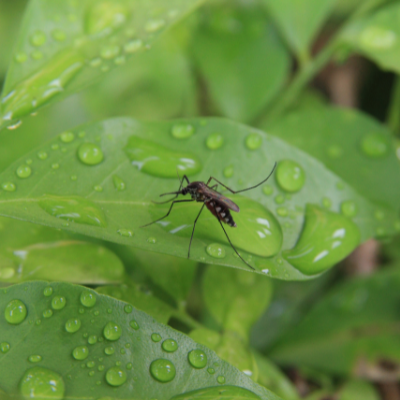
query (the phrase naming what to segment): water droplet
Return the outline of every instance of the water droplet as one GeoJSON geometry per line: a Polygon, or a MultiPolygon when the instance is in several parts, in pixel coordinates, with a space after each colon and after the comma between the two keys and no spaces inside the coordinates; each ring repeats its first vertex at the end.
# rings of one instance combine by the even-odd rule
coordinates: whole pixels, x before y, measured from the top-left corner
{"type": "Polygon", "coordinates": [[[61,42],[65,40],[66,38],[66,33],[63,31],[59,29],[54,29],[51,34],[54,40],[61,42]]]}
{"type": "Polygon", "coordinates": [[[69,143],[73,141],[75,137],[74,133],[72,132],[67,131],[60,134],[60,140],[65,143],[69,143]]]}
{"type": "Polygon", "coordinates": [[[224,140],[221,134],[217,133],[215,133],[210,135],[209,135],[206,140],[206,144],[209,149],[214,150],[218,149],[223,146],[224,140]]]}
{"type": "Polygon", "coordinates": [[[132,363],[128,363],[126,366],[126,368],[127,370],[131,370],[133,367],[132,363]]]}
{"type": "Polygon", "coordinates": [[[147,240],[148,243],[155,244],[157,243],[157,239],[154,237],[149,237],[147,240]]]}
{"type": "Polygon", "coordinates": [[[135,53],[136,52],[143,47],[143,42],[139,39],[135,39],[130,41],[124,45],[124,51],[129,54],[135,53]]]}
{"type": "Polygon", "coordinates": [[[176,178],[177,170],[178,170],[180,174],[185,174],[189,176],[193,175],[199,172],[202,167],[200,162],[197,157],[189,153],[170,150],[162,146],[147,140],[135,136],[131,136],[125,149],[127,155],[134,165],[144,172],[154,176],[168,178],[176,178]]]}
{"type": "Polygon", "coordinates": [[[145,28],[146,31],[150,33],[156,32],[157,31],[164,27],[165,23],[166,22],[162,19],[153,19],[155,20],[150,20],[146,23],[145,28]]]}
{"type": "Polygon", "coordinates": [[[125,182],[118,176],[117,175],[113,175],[113,180],[114,186],[118,191],[122,191],[125,190],[126,186],[125,182]]]}
{"type": "Polygon", "coordinates": [[[220,259],[225,258],[226,254],[225,248],[219,244],[218,243],[214,243],[207,246],[206,250],[209,255],[215,258],[219,258],[220,259]]]}
{"type": "Polygon", "coordinates": [[[223,174],[225,178],[230,178],[232,177],[234,173],[234,169],[233,166],[229,166],[224,169],[223,174]]]}
{"type": "Polygon", "coordinates": [[[54,143],[51,145],[51,149],[55,151],[55,150],[59,150],[60,147],[58,143],[54,143]]]}
{"type": "Polygon", "coordinates": [[[31,159],[27,159],[26,162],[26,164],[31,165],[33,162],[33,160],[31,159]]]}
{"type": "Polygon", "coordinates": [[[74,349],[72,353],[72,354],[75,359],[80,361],[85,359],[87,358],[89,354],[89,350],[87,346],[79,346],[75,348],[74,349]]]}
{"type": "Polygon", "coordinates": [[[300,190],[303,186],[305,182],[305,175],[303,170],[301,166],[297,163],[293,161],[289,160],[284,160],[279,162],[276,171],[276,176],[277,182],[282,189],[288,192],[296,192],[300,190]]]}
{"type": "Polygon", "coordinates": [[[15,299],[8,303],[5,309],[4,315],[7,322],[10,324],[16,325],[22,323],[25,319],[27,314],[27,310],[25,305],[21,300],[15,299]]]}
{"type": "Polygon", "coordinates": [[[104,365],[99,365],[98,367],[98,371],[103,371],[105,367],[104,365]]]}
{"type": "Polygon", "coordinates": [[[171,361],[164,359],[158,359],[154,361],[153,361],[150,366],[150,372],[153,377],[154,378],[159,381],[164,383],[169,382],[173,380],[176,374],[176,370],[174,365],[171,361]]]}
{"type": "Polygon", "coordinates": [[[21,64],[25,62],[26,62],[28,57],[26,53],[25,53],[19,52],[21,53],[17,53],[14,57],[15,61],[21,64]]]}
{"type": "Polygon", "coordinates": [[[62,377],[57,373],[46,368],[38,367],[34,367],[25,372],[22,378],[19,386],[21,395],[26,399],[33,399],[42,400],[46,399],[57,400],[61,400],[64,398],[65,386],[62,377]]]}
{"type": "Polygon", "coordinates": [[[51,165],[52,169],[58,169],[60,167],[59,163],[54,163],[51,165]]]}
{"type": "Polygon", "coordinates": [[[127,304],[127,305],[124,306],[124,311],[129,314],[130,313],[133,311],[133,307],[132,306],[127,304]]]}
{"type": "Polygon", "coordinates": [[[372,158],[379,158],[384,156],[388,153],[389,147],[389,143],[388,139],[384,134],[378,133],[370,133],[363,138],[361,144],[361,148],[365,155],[372,158]]]}
{"type": "Polygon", "coordinates": [[[52,317],[53,313],[54,312],[50,309],[48,309],[42,312],[44,313],[42,314],[44,318],[48,318],[52,317]]]}
{"type": "Polygon", "coordinates": [[[6,342],[2,342],[1,344],[0,342],[0,351],[3,353],[7,353],[10,349],[10,344],[6,342]]]}
{"type": "Polygon", "coordinates": [[[96,335],[91,335],[90,337],[89,335],[88,342],[88,343],[92,345],[96,343],[97,343],[98,340],[96,335]]]}
{"type": "Polygon", "coordinates": [[[161,341],[162,338],[160,334],[156,333],[153,333],[151,336],[151,338],[153,342],[157,342],[161,341]]]}
{"type": "Polygon", "coordinates": [[[262,190],[263,190],[263,193],[268,196],[270,196],[273,192],[273,188],[269,185],[265,185],[262,190]]]}
{"type": "Polygon", "coordinates": [[[107,371],[106,376],[106,382],[112,386],[120,386],[125,383],[127,379],[127,375],[124,371],[117,367],[112,367],[107,371]]]}
{"type": "Polygon", "coordinates": [[[32,171],[30,167],[26,165],[22,165],[17,168],[16,173],[19,178],[27,178],[31,175],[32,171]]]}
{"type": "Polygon", "coordinates": [[[384,211],[377,209],[379,210],[375,210],[374,215],[375,219],[376,219],[380,221],[381,221],[385,218],[385,214],[384,211]]]}
{"type": "Polygon", "coordinates": [[[346,256],[359,244],[360,234],[356,225],[350,220],[339,214],[325,210],[309,203],[306,207],[304,228],[298,241],[293,249],[284,252],[285,259],[302,272],[307,275],[317,274],[329,268],[341,260],[346,256]]]}
{"type": "Polygon", "coordinates": [[[66,304],[66,300],[65,297],[57,296],[56,296],[52,298],[51,305],[54,310],[60,310],[64,308],[66,304]]]}
{"type": "Polygon", "coordinates": [[[213,368],[209,368],[208,367],[207,372],[212,375],[215,373],[215,369],[213,368]]]}
{"type": "Polygon", "coordinates": [[[70,333],[74,333],[78,331],[79,330],[81,326],[81,322],[79,319],[75,318],[72,318],[68,320],[65,325],[65,330],[70,333]]]}
{"type": "Polygon", "coordinates": [[[395,44],[397,40],[397,37],[395,32],[391,30],[377,26],[373,26],[369,25],[360,33],[359,40],[360,44],[364,47],[375,50],[386,50],[392,48],[395,44]]]}
{"type": "Polygon", "coordinates": [[[163,341],[162,345],[162,349],[167,352],[171,353],[176,351],[178,348],[178,343],[173,339],[167,339],[163,341]]]}
{"type": "Polygon", "coordinates": [[[39,151],[37,155],[40,160],[44,160],[47,159],[48,155],[45,151],[39,151]]]}
{"type": "Polygon", "coordinates": [[[31,355],[30,357],[29,355],[28,361],[32,363],[36,363],[41,361],[42,359],[43,358],[39,355],[31,355]]]}
{"type": "Polygon", "coordinates": [[[139,329],[139,325],[138,324],[135,320],[131,320],[130,323],[130,327],[134,329],[134,330],[138,330],[139,329]]]}
{"type": "Polygon", "coordinates": [[[218,376],[217,378],[217,382],[220,384],[224,384],[225,382],[225,377],[223,376],[218,376]]]}
{"type": "Polygon", "coordinates": [[[104,156],[102,150],[96,145],[92,143],[84,143],[79,146],[78,151],[78,156],[81,162],[82,162],[87,165],[96,165],[102,162],[104,158],[104,156]]]}
{"type": "Polygon", "coordinates": [[[106,60],[115,58],[120,52],[120,47],[117,45],[105,45],[100,51],[100,55],[103,59],[107,59],[106,60]]]}
{"type": "Polygon", "coordinates": [[[44,32],[40,31],[37,31],[30,37],[30,41],[33,46],[38,47],[39,47],[45,44],[46,42],[46,36],[44,32]]]}
{"type": "Polygon", "coordinates": [[[207,364],[207,357],[205,353],[201,350],[200,349],[196,349],[189,352],[188,357],[189,363],[195,368],[200,369],[204,368],[207,364]]]}
{"type": "Polygon", "coordinates": [[[41,51],[37,50],[36,50],[31,53],[31,58],[35,60],[39,60],[43,58],[43,53],[41,51]]]}
{"type": "Polygon", "coordinates": [[[288,215],[288,209],[284,207],[278,207],[276,211],[279,216],[283,217],[287,217],[288,215]]]}
{"type": "Polygon", "coordinates": [[[94,186],[94,190],[98,192],[102,192],[103,191],[103,187],[99,185],[95,185],[97,186],[94,186]]]}
{"type": "Polygon", "coordinates": [[[104,353],[107,355],[111,355],[114,354],[115,350],[113,347],[107,347],[104,349],[104,353]]]}
{"type": "Polygon", "coordinates": [[[332,202],[329,198],[325,197],[322,200],[322,204],[325,208],[330,209],[332,206],[332,202]]]}
{"type": "Polygon", "coordinates": [[[121,236],[126,237],[131,237],[133,236],[133,232],[132,231],[128,229],[122,228],[123,229],[118,229],[117,233],[121,236]]]}
{"type": "Polygon", "coordinates": [[[122,333],[122,330],[120,326],[113,322],[110,322],[104,327],[103,332],[104,336],[107,340],[111,341],[115,341],[119,339],[122,333]]]}
{"type": "Polygon", "coordinates": [[[80,300],[81,304],[88,308],[93,307],[96,303],[96,296],[93,292],[87,291],[83,291],[80,296],[80,300]]]}
{"type": "Polygon", "coordinates": [[[328,156],[333,159],[337,159],[341,157],[343,153],[343,149],[338,145],[332,145],[328,147],[328,156]]]}
{"type": "Polygon", "coordinates": [[[39,206],[52,216],[74,222],[84,224],[105,227],[107,226],[106,218],[102,210],[89,200],[76,196],[65,197],[53,195],[43,195],[39,201],[39,206]]]}
{"type": "Polygon", "coordinates": [[[280,194],[276,196],[274,200],[276,204],[283,204],[285,201],[285,199],[283,195],[280,194]]]}
{"type": "Polygon", "coordinates": [[[88,361],[86,364],[87,367],[89,368],[93,368],[95,366],[95,362],[93,361],[88,361]]]}
{"type": "Polygon", "coordinates": [[[195,130],[193,126],[189,124],[174,124],[172,128],[171,133],[174,138],[181,139],[186,139],[190,137],[194,134],[195,130]]]}
{"type": "Polygon", "coordinates": [[[246,142],[245,140],[246,146],[249,150],[255,150],[261,147],[262,143],[262,137],[260,134],[256,133],[250,133],[246,138],[246,142]]]}
{"type": "Polygon", "coordinates": [[[45,288],[43,292],[44,296],[48,297],[52,295],[53,291],[53,288],[49,286],[45,288]]]}
{"type": "Polygon", "coordinates": [[[16,185],[14,183],[10,182],[6,182],[1,185],[3,190],[10,192],[14,192],[16,189],[16,185]]]}
{"type": "Polygon", "coordinates": [[[89,9],[86,15],[84,28],[86,33],[90,35],[94,35],[101,34],[102,36],[110,34],[112,30],[118,28],[126,22],[129,14],[129,10],[126,5],[120,3],[122,2],[105,1],[94,3],[94,6],[89,9]]]}
{"type": "Polygon", "coordinates": [[[341,203],[341,213],[347,217],[354,217],[357,213],[358,209],[356,204],[353,201],[349,200],[341,203]]]}

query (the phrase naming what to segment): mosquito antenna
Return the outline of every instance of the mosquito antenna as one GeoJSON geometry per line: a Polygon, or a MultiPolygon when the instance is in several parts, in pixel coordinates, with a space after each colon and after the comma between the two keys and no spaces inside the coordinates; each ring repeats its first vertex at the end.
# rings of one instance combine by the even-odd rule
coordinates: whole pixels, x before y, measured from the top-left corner
{"type": "Polygon", "coordinates": [[[248,188],[237,191],[234,192],[237,193],[238,193],[250,190],[258,187],[267,181],[272,175],[275,170],[276,166],[277,166],[277,162],[275,162],[273,167],[270,173],[267,177],[267,178],[262,181],[256,185],[248,188]]]}
{"type": "Polygon", "coordinates": [[[183,180],[180,179],[178,167],[177,165],[176,169],[177,175],[180,182],[181,186],[183,185],[183,180]]]}

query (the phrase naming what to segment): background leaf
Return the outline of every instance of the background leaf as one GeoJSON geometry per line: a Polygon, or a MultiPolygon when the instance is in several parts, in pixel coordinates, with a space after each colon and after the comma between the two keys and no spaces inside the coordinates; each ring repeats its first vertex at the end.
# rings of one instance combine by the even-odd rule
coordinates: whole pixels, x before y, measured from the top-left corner
{"type": "Polygon", "coordinates": [[[226,1],[223,5],[213,6],[205,9],[202,17],[202,21],[194,35],[193,42],[193,53],[198,67],[212,99],[221,113],[226,116],[239,121],[250,121],[274,98],[286,80],[290,66],[289,55],[279,39],[278,34],[261,7],[251,4],[238,4],[226,1]],[[216,59],[218,62],[209,62],[216,59]]]}
{"type": "Polygon", "coordinates": [[[274,395],[255,383],[235,368],[218,358],[214,352],[193,342],[190,338],[164,325],[157,323],[146,314],[133,308],[128,304],[100,294],[88,289],[63,283],[47,284],[43,282],[30,282],[3,290],[0,297],[0,310],[8,310],[10,301],[19,299],[20,310],[25,308],[26,314],[21,313],[7,318],[15,324],[8,323],[3,316],[1,322],[2,340],[10,345],[8,352],[0,354],[2,366],[0,385],[6,393],[14,393],[23,390],[22,378],[29,372],[34,375],[38,373],[38,368],[44,368],[43,377],[52,376],[53,391],[64,383],[66,397],[77,399],[91,399],[108,396],[114,399],[138,398],[149,399],[154,398],[167,399],[185,392],[217,386],[235,392],[244,392],[247,398],[278,399],[274,395]],[[176,376],[166,384],[156,380],[151,375],[151,364],[161,358],[175,365],[176,376]],[[207,366],[215,368],[215,374],[208,373],[206,368],[195,369],[188,361],[188,353],[195,349],[202,350],[207,360],[207,366]],[[178,350],[169,353],[163,350],[162,344],[167,338],[177,341],[178,350]],[[79,329],[73,333],[65,329],[66,323],[71,319],[79,319],[80,324],[69,324],[75,327],[79,325],[79,329]],[[85,346],[87,350],[84,359],[73,354],[81,355],[83,351],[74,350],[80,346],[85,346]],[[220,385],[217,380],[222,375],[225,379],[225,385],[220,385]],[[48,318],[43,318],[43,311],[48,316],[50,309],[53,315],[48,318]],[[29,357],[38,363],[28,362],[29,357]],[[119,377],[126,376],[126,382],[119,377]],[[239,386],[243,389],[237,389],[231,386],[239,386]],[[115,327],[109,331],[108,326],[115,327]]]}
{"type": "Polygon", "coordinates": [[[60,4],[47,0],[34,0],[30,2],[24,17],[13,60],[9,68],[3,91],[2,110],[3,122],[9,123],[33,112],[44,104],[58,100],[75,92],[115,66],[123,64],[134,53],[151,45],[154,39],[162,32],[200,4],[202,0],[175,0],[166,2],[162,0],[153,0],[138,4],[129,0],[110,1],[106,0],[86,0],[82,1],[72,0],[60,4]]]}
{"type": "MultiPolygon", "coordinates": [[[[170,121],[161,123],[140,123],[125,117],[84,126],[63,134],[11,165],[0,177],[3,190],[0,194],[0,215],[14,217],[144,249],[186,258],[193,222],[199,211],[199,204],[177,204],[169,218],[164,223],[141,229],[139,227],[165,215],[170,205],[157,205],[150,203],[162,193],[177,190],[176,167],[193,179],[206,180],[211,174],[237,190],[262,181],[272,169],[274,161],[284,161],[283,173],[294,159],[305,176],[304,186],[296,193],[285,191],[286,175],[271,179],[266,186],[234,198],[242,211],[234,216],[240,229],[229,229],[230,238],[250,263],[265,274],[283,279],[302,279],[328,268],[340,260],[359,243],[358,225],[362,241],[375,234],[378,227],[390,235],[397,214],[389,208],[379,204],[379,219],[375,215],[377,207],[358,194],[342,180],[313,158],[275,137],[238,124],[219,119],[170,121]],[[298,270],[286,261],[284,257],[298,257],[299,247],[292,252],[284,253],[295,245],[303,228],[305,210],[308,222],[299,242],[304,247],[311,235],[317,235],[317,243],[310,254],[325,255],[337,229],[345,229],[341,244],[328,252],[329,256],[319,264],[320,256],[312,263],[295,260],[298,270]],[[358,207],[353,221],[339,214],[342,202],[352,200],[358,207]],[[28,158],[36,161],[30,166],[24,162],[28,158]],[[182,132],[193,136],[180,140],[182,132]],[[151,161],[155,153],[158,161],[151,161]],[[335,211],[324,211],[323,206],[335,211]]],[[[210,213],[204,213],[198,221],[191,251],[191,260],[249,269],[235,254],[216,220],[210,213]]]]}

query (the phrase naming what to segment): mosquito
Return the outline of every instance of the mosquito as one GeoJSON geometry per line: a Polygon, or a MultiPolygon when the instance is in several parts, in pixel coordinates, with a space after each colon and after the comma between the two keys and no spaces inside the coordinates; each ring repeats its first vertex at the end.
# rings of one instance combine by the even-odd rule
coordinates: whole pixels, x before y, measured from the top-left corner
{"type": "Polygon", "coordinates": [[[194,201],[203,203],[203,204],[194,222],[193,228],[190,240],[188,252],[188,258],[190,258],[190,251],[196,225],[197,222],[205,206],[217,218],[231,246],[240,259],[249,267],[253,270],[256,269],[245,261],[232,243],[222,223],[226,223],[231,227],[237,227],[229,210],[236,212],[240,211],[238,205],[228,198],[216,191],[219,184],[232,193],[236,194],[257,188],[268,180],[275,170],[277,164],[276,161],[270,173],[263,181],[256,185],[248,188],[236,191],[233,190],[215,178],[211,176],[206,183],[200,181],[190,182],[185,174],[181,180],[178,173],[178,177],[180,184],[179,191],[160,194],[160,197],[167,195],[176,195],[172,198],[163,202],[153,202],[157,204],[163,204],[172,202],[167,214],[160,218],[148,224],[141,226],[143,228],[158,222],[169,216],[174,204],[194,201]],[[174,200],[180,195],[187,195],[188,193],[192,199],[188,199],[174,200]],[[212,186],[209,186],[212,180],[218,182],[212,186]],[[184,181],[187,181],[187,186],[183,187],[184,181]]]}

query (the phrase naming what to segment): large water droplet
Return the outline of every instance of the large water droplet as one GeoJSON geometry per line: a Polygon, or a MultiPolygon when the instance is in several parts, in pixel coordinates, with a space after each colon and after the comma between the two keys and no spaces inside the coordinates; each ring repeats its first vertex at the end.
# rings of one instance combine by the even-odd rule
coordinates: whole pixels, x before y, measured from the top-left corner
{"type": "Polygon", "coordinates": [[[162,349],[167,352],[175,352],[178,348],[178,343],[173,339],[167,339],[163,341],[162,345],[162,349]]]}
{"type": "Polygon", "coordinates": [[[66,300],[65,297],[60,296],[56,296],[52,298],[51,305],[54,310],[60,310],[64,308],[66,304],[66,300]]]}
{"type": "Polygon", "coordinates": [[[88,308],[93,307],[96,303],[96,296],[93,292],[87,291],[83,291],[80,296],[80,300],[81,304],[88,308]]]}
{"type": "Polygon", "coordinates": [[[129,14],[128,6],[120,2],[112,1],[102,1],[96,2],[94,6],[89,9],[86,15],[84,28],[86,33],[90,35],[99,34],[105,35],[110,34],[112,30],[118,28],[125,23],[129,14]]]}
{"type": "Polygon", "coordinates": [[[106,382],[112,386],[120,386],[126,382],[127,378],[126,372],[121,369],[118,367],[112,367],[107,371],[106,376],[106,382]]]}
{"type": "Polygon", "coordinates": [[[171,133],[174,138],[181,139],[186,139],[190,137],[194,134],[195,130],[193,126],[194,125],[186,124],[175,124],[172,128],[171,133]]]}
{"type": "Polygon", "coordinates": [[[169,382],[173,380],[176,374],[176,370],[174,365],[171,361],[164,359],[158,359],[154,361],[153,361],[150,366],[150,372],[153,377],[157,380],[164,383],[169,382]]]}
{"type": "Polygon", "coordinates": [[[293,249],[284,252],[284,257],[288,261],[303,273],[309,275],[317,274],[329,268],[344,258],[359,244],[360,234],[356,225],[349,219],[339,214],[324,210],[314,205],[307,205],[306,207],[304,228],[298,241],[293,249]]]}
{"type": "Polygon", "coordinates": [[[246,138],[246,142],[245,140],[246,146],[249,150],[255,150],[261,147],[262,143],[262,138],[260,134],[256,133],[250,133],[246,138]]]}
{"type": "Polygon", "coordinates": [[[372,158],[377,158],[384,157],[388,153],[389,147],[389,143],[388,139],[385,135],[378,133],[370,133],[363,138],[361,144],[361,148],[364,153],[368,156],[372,158]]]}
{"type": "Polygon", "coordinates": [[[122,330],[120,326],[113,322],[109,322],[104,328],[103,331],[104,336],[107,340],[114,341],[118,340],[120,337],[122,333],[122,330]]]}
{"type": "Polygon", "coordinates": [[[198,173],[202,167],[200,162],[197,157],[188,153],[178,152],[166,148],[160,145],[136,136],[131,136],[125,149],[126,154],[132,162],[132,164],[137,166],[142,171],[151,175],[166,178],[176,178],[177,170],[182,174],[191,175],[198,173]]]}
{"type": "Polygon", "coordinates": [[[40,31],[36,31],[30,38],[30,41],[33,46],[39,47],[45,44],[46,40],[46,36],[44,32],[40,31]]]}
{"type": "Polygon", "coordinates": [[[282,189],[288,192],[296,192],[300,190],[303,186],[305,182],[305,175],[303,170],[301,166],[297,163],[293,161],[289,160],[284,160],[279,162],[276,172],[276,178],[277,182],[282,189]]]}
{"type": "Polygon", "coordinates": [[[214,134],[209,135],[206,140],[206,145],[209,149],[214,150],[218,149],[223,146],[224,141],[223,137],[221,134],[217,133],[212,133],[214,134]]]}
{"type": "Polygon", "coordinates": [[[46,368],[38,367],[34,367],[25,372],[20,383],[20,392],[25,399],[32,399],[43,400],[47,399],[52,400],[61,400],[64,398],[65,386],[62,377],[57,373],[46,368]]]}
{"type": "Polygon", "coordinates": [[[207,253],[212,257],[222,259],[226,257],[226,252],[224,247],[217,243],[213,243],[213,244],[208,245],[206,249],[207,253]]]}
{"type": "Polygon", "coordinates": [[[27,314],[27,310],[25,304],[20,300],[16,299],[11,301],[7,304],[4,314],[6,320],[8,323],[16,325],[22,323],[25,319],[27,314]]]}
{"type": "Polygon", "coordinates": [[[16,173],[19,178],[27,178],[31,175],[32,171],[30,167],[26,165],[22,165],[17,168],[16,173]]]}
{"type": "Polygon", "coordinates": [[[203,350],[197,349],[196,349],[189,352],[188,357],[189,363],[195,368],[200,369],[204,368],[207,364],[207,357],[203,350]]]}
{"type": "Polygon", "coordinates": [[[125,190],[126,186],[125,182],[118,176],[117,175],[113,175],[113,180],[114,186],[118,191],[122,191],[125,190]]]}
{"type": "Polygon", "coordinates": [[[80,361],[85,359],[87,358],[89,354],[89,350],[87,346],[79,346],[75,348],[74,349],[72,353],[72,354],[75,359],[80,361]]]}
{"type": "Polygon", "coordinates": [[[81,320],[80,320],[76,318],[72,318],[68,320],[65,325],[65,330],[70,333],[74,333],[78,331],[80,329],[81,325],[81,320]]]}
{"type": "Polygon", "coordinates": [[[39,201],[39,206],[46,212],[55,217],[78,223],[103,227],[107,226],[106,218],[102,210],[100,209],[91,201],[78,196],[65,196],[65,197],[53,195],[43,195],[39,201]]]}
{"type": "Polygon", "coordinates": [[[104,158],[103,152],[102,152],[101,148],[96,145],[92,143],[83,143],[79,146],[78,151],[78,157],[82,163],[86,164],[87,165],[96,165],[102,162],[104,158]]]}

